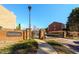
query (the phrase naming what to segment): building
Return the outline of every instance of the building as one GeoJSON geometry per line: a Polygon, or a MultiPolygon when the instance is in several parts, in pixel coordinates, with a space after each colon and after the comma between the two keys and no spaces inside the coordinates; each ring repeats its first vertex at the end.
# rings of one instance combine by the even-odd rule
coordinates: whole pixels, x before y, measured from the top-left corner
{"type": "Polygon", "coordinates": [[[65,25],[62,23],[58,22],[54,22],[50,24],[47,29],[48,32],[57,31],[62,31],[63,29],[64,27],[65,29],[65,25]]]}
{"type": "Polygon", "coordinates": [[[16,27],[16,15],[12,12],[4,7],[5,6],[0,5],[0,28],[11,29],[15,29],[16,27]]]}

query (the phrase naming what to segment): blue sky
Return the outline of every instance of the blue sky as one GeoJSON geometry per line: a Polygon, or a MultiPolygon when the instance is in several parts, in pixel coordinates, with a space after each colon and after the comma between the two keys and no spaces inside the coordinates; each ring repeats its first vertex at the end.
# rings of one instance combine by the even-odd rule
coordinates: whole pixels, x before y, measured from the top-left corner
{"type": "MultiPolygon", "coordinates": [[[[75,7],[79,7],[79,5],[77,4],[31,4],[32,8],[31,14],[31,18],[32,22],[31,20],[32,26],[32,27],[35,26],[41,28],[45,28],[51,23],[55,21],[60,22],[66,24],[67,20],[67,18],[71,12],[73,8],[74,10],[75,7]]],[[[13,13],[17,16],[16,20],[18,25],[19,23],[23,26],[21,27],[26,27],[24,28],[28,27],[28,19],[29,21],[28,16],[28,12],[29,14],[28,9],[28,4],[3,4],[3,6],[7,8],[7,9],[13,11],[11,12],[15,12],[13,13]]]]}

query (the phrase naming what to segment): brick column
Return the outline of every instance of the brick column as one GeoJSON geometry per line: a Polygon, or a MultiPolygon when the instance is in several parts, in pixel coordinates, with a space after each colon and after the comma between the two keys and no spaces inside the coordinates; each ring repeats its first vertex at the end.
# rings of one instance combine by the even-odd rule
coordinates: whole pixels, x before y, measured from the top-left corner
{"type": "Polygon", "coordinates": [[[26,32],[27,31],[23,30],[23,40],[27,39],[26,38],[26,32]]]}
{"type": "Polygon", "coordinates": [[[45,30],[41,29],[39,31],[39,39],[45,39],[45,30]]]}
{"type": "Polygon", "coordinates": [[[26,29],[26,39],[29,39],[29,33],[30,31],[30,37],[32,40],[32,30],[28,31],[30,30],[28,29],[26,29]]]}
{"type": "Polygon", "coordinates": [[[26,39],[29,39],[29,29],[26,29],[26,39]]]}
{"type": "Polygon", "coordinates": [[[34,31],[32,31],[32,39],[34,39],[34,31]]]}
{"type": "Polygon", "coordinates": [[[65,30],[64,33],[64,38],[68,37],[66,36],[67,34],[65,30]]]}

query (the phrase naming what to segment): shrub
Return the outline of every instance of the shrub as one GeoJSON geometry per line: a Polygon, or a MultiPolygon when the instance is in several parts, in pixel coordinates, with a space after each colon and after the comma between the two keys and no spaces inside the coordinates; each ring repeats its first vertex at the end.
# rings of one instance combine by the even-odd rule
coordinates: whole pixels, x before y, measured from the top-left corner
{"type": "Polygon", "coordinates": [[[30,54],[35,53],[36,53],[38,48],[38,45],[36,41],[31,39],[32,40],[26,40],[22,42],[20,42],[16,44],[9,46],[6,48],[0,50],[0,54],[1,53],[14,54],[23,54],[32,53],[30,54]]]}

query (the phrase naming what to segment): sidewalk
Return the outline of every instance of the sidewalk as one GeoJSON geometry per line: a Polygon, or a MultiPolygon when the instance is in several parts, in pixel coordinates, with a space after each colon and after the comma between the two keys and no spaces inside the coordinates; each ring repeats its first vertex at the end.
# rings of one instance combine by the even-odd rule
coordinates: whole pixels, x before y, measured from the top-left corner
{"type": "Polygon", "coordinates": [[[38,39],[33,39],[36,40],[38,42],[39,50],[38,48],[37,54],[57,54],[57,53],[53,48],[53,47],[49,45],[49,44],[42,40],[38,39]]]}

